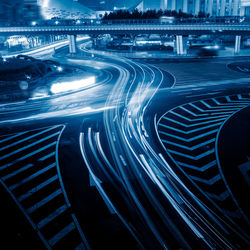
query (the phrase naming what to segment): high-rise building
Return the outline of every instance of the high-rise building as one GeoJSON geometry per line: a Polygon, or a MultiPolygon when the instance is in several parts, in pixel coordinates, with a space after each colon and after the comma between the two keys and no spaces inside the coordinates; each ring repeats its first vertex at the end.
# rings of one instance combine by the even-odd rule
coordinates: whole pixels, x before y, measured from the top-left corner
{"type": "Polygon", "coordinates": [[[1,0],[0,3],[0,23],[2,24],[9,25],[23,23],[24,21],[31,20],[36,20],[40,18],[40,9],[38,5],[37,6],[37,1],[31,0],[1,0]]]}
{"type": "Polygon", "coordinates": [[[23,0],[23,7],[24,19],[25,21],[29,21],[38,20],[42,18],[41,13],[41,8],[39,4],[38,5],[38,0],[23,0]]]}
{"type": "Polygon", "coordinates": [[[17,24],[21,24],[25,22],[42,19],[41,18],[40,6],[38,4],[37,0],[0,0],[0,23],[10,25],[17,24]]]}
{"type": "Polygon", "coordinates": [[[241,16],[250,16],[250,1],[248,0],[241,0],[241,4],[240,13],[241,16]]]}

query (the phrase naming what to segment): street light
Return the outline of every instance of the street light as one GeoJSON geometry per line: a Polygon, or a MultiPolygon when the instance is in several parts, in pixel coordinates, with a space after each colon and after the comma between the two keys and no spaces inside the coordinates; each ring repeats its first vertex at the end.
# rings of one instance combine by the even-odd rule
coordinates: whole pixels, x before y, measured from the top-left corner
{"type": "Polygon", "coordinates": [[[64,69],[60,66],[58,66],[57,69],[58,72],[62,72],[63,70],[64,69]]]}
{"type": "Polygon", "coordinates": [[[58,25],[59,23],[59,21],[55,21],[55,24],[58,25]]]}
{"type": "Polygon", "coordinates": [[[32,21],[31,25],[34,26],[38,25],[37,24],[37,22],[36,21],[32,21]]]}

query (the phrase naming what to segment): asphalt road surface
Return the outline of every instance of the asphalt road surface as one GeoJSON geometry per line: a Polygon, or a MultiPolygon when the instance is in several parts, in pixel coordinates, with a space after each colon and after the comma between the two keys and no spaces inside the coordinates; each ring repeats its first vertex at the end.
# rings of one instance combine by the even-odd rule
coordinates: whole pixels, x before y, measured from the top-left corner
{"type": "Polygon", "coordinates": [[[217,145],[226,120],[232,118],[240,110],[247,108],[250,102],[250,88],[248,74],[232,71],[227,67],[228,61],[198,63],[150,65],[117,57],[110,57],[86,50],[85,46],[81,46],[82,54],[74,58],[67,58],[61,51],[57,58],[67,64],[91,66],[106,76],[90,88],[23,102],[1,104],[0,133],[0,165],[1,191],[6,198],[14,201],[9,212],[4,201],[1,216],[5,230],[2,246],[7,249],[19,246],[26,248],[71,249],[174,249],[245,248],[248,244],[247,225],[248,219],[242,204],[235,199],[235,195],[224,176],[217,145]],[[31,235],[36,235],[30,240],[26,241],[31,235]],[[12,220],[15,212],[17,219],[12,220]]]}

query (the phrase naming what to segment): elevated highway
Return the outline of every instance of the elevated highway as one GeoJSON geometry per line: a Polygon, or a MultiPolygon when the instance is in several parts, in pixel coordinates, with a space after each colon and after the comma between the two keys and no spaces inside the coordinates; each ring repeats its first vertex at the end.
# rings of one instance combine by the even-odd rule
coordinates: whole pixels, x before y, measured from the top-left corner
{"type": "Polygon", "coordinates": [[[128,34],[134,36],[140,34],[169,34],[176,35],[176,40],[177,54],[181,55],[185,53],[183,36],[191,35],[193,34],[198,35],[219,33],[222,35],[235,35],[235,53],[239,53],[240,49],[241,35],[250,35],[250,24],[220,24],[214,23],[194,24],[163,24],[159,23],[147,24],[131,24],[127,23],[121,24],[95,24],[81,25],[40,26],[12,27],[0,27],[0,36],[21,35],[36,35],[45,34],[64,35],[68,35],[70,46],[70,53],[76,53],[76,47],[75,43],[77,35],[82,35],[84,34],[96,36],[100,34],[128,34]]]}
{"type": "Polygon", "coordinates": [[[172,34],[179,35],[202,34],[210,34],[215,32],[219,32],[224,34],[245,35],[250,35],[250,24],[229,24],[231,25],[223,24],[111,24],[113,25],[105,24],[95,24],[93,25],[85,25],[77,26],[79,25],[69,26],[54,26],[14,27],[0,27],[0,35],[19,35],[58,34],[58,35],[63,34],[73,35],[88,34],[136,34],[148,33],[153,34],[172,34]]]}

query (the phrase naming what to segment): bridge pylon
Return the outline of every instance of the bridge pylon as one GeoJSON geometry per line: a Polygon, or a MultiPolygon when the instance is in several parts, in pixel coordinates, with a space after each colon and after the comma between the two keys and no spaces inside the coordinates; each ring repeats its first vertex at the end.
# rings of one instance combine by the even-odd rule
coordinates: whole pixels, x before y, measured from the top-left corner
{"type": "Polygon", "coordinates": [[[183,35],[176,35],[175,46],[174,50],[176,51],[177,55],[186,55],[187,53],[187,38],[182,36],[183,35]]]}
{"type": "Polygon", "coordinates": [[[76,52],[76,35],[68,35],[69,45],[69,53],[71,54],[75,54],[76,52]]]}
{"type": "Polygon", "coordinates": [[[235,40],[235,47],[234,51],[237,55],[240,51],[241,39],[241,36],[240,35],[236,35],[235,40]]]}

